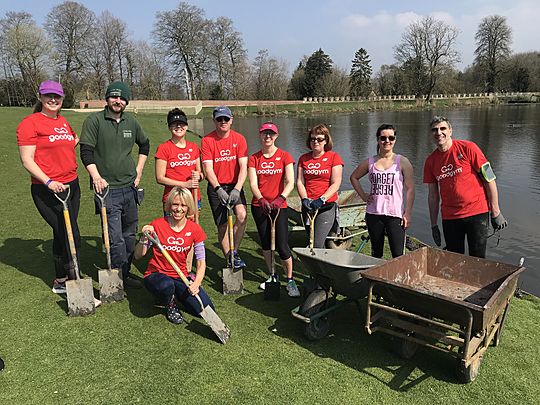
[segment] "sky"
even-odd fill
[[[513,31],[512,49],[515,53],[540,50],[540,25],[537,20],[540,15],[540,0],[449,0],[445,1],[395,0],[272,0],[268,1],[230,0],[188,0],[187,2],[204,9],[206,18],[229,17],[233,22],[235,27],[242,35],[249,56],[252,61],[260,49],[268,49],[270,55],[287,62],[291,73],[304,55],[310,55],[321,47],[330,57],[336,66],[349,70],[355,52],[361,47],[365,48],[370,56],[375,73],[382,64],[394,63],[394,48],[399,42],[407,26],[415,20],[429,15],[453,25],[460,31],[457,47],[461,54],[461,62],[456,66],[461,70],[473,63],[475,44],[474,35],[482,18],[495,14],[504,15]],[[179,0],[140,1],[136,0],[85,0],[79,1],[98,15],[105,10],[126,22],[130,33],[134,39],[152,41],[151,34],[155,21],[155,12],[173,10],[179,5]],[[43,24],[45,17],[52,7],[62,1],[28,0],[0,0],[0,18],[8,11],[28,11],[39,25]]]

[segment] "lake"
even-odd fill
[[[383,123],[394,124],[397,128],[397,140],[394,150],[410,159],[413,165],[415,174],[416,194],[411,227],[408,233],[429,244],[433,244],[427,202],[427,186],[422,183],[424,160],[434,148],[429,130],[429,122],[435,113],[445,116],[451,121],[453,128],[453,138],[471,140],[478,144],[492,165],[496,174],[501,210],[510,226],[500,233],[500,241],[496,233],[488,241],[487,259],[517,264],[521,257],[525,257],[526,270],[520,279],[519,286],[525,290],[540,297],[540,257],[537,238],[539,234],[540,184],[540,139],[537,135],[540,124],[540,105],[507,105],[476,108],[460,108],[437,111],[400,111],[321,115],[313,117],[281,117],[272,119],[278,126],[280,133],[277,143],[279,147],[291,153],[295,159],[307,151],[305,144],[308,128],[322,122],[330,125],[334,143],[334,150],[339,153],[345,162],[342,189],[350,189],[349,176],[356,166],[364,159],[376,152],[376,128]],[[246,136],[250,154],[260,150],[258,127],[268,118],[237,118],[232,127]],[[211,119],[190,121],[192,129],[200,133],[206,133],[214,129]]]

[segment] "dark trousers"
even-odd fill
[[[63,278],[67,276],[67,269],[71,262],[71,256],[69,250],[62,203],[55,197],[53,192],[49,190],[47,186],[40,184],[31,184],[31,194],[34,202],[40,214],[51,227],[53,231],[53,245],[52,249],[55,262],[61,262],[61,265],[55,265],[56,278]],[[70,185],[69,198],[67,202],[76,249],[80,248],[81,242],[77,221],[80,204],[80,188],[78,178],[73,181],[66,184]],[[65,200],[67,190],[59,195]]]
[[[319,210],[315,219],[315,224],[311,224],[307,225],[308,218],[306,208],[302,206],[302,214],[304,222],[306,225],[306,230],[309,239],[310,231],[310,227],[314,225],[314,248],[325,248],[326,239],[330,232],[338,232],[337,205],[335,202],[324,204]]]
[[[169,302],[174,295],[178,301],[182,304],[186,311],[195,316],[199,316],[202,310],[200,303],[195,296],[191,295],[187,287],[181,279],[173,278],[161,273],[152,273],[144,278],[144,286],[159,300],[163,302]],[[201,286],[198,294],[205,307],[210,306],[213,310],[215,308],[211,300]]]
[[[405,235],[405,231],[401,225],[402,219],[397,217],[382,215],[378,215],[366,213],[365,219],[371,243],[372,252],[372,256],[378,258],[382,258],[384,246],[384,238],[386,233],[388,239],[389,245],[393,258],[403,255]]]
[[[288,221],[287,208],[281,209],[277,218],[275,221],[275,245],[281,259],[286,260],[291,257],[291,252],[288,243]],[[258,232],[261,242],[262,249],[268,251],[271,249],[271,222],[268,216],[263,211],[261,207],[252,205],[251,208],[252,214],[257,227]],[[273,218],[277,213],[273,210],[272,214]]]
[[[136,201],[136,189],[133,187],[125,187],[118,189],[111,189],[106,199],[106,204],[110,243],[111,259],[112,267],[122,269],[122,273],[124,277],[129,274],[134,253],[136,241],[136,236],[138,221],[138,207]],[[100,203],[96,203],[98,207]]]
[[[451,220],[443,220],[442,223],[444,236],[447,250],[458,253],[465,254],[465,237],[467,238],[468,248],[470,256],[485,258],[489,225],[489,212],[468,217]]]

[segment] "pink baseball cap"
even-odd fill
[[[270,122],[266,122],[261,125],[259,129],[259,132],[262,132],[268,130],[273,132],[276,134],[278,134],[278,129],[276,125],[274,123]]]
[[[39,89],[39,94],[43,95],[44,94],[55,94],[64,97],[64,93],[62,85],[60,83],[53,81],[44,81],[40,84]]]

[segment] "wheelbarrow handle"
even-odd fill
[[[154,232],[143,231],[144,235],[156,246],[157,246],[160,251],[166,259],[176,272],[187,287],[190,285],[189,281],[164,247],[161,243],[157,234]],[[201,306],[201,311],[204,310],[204,306],[198,294],[195,295],[195,296]]]

